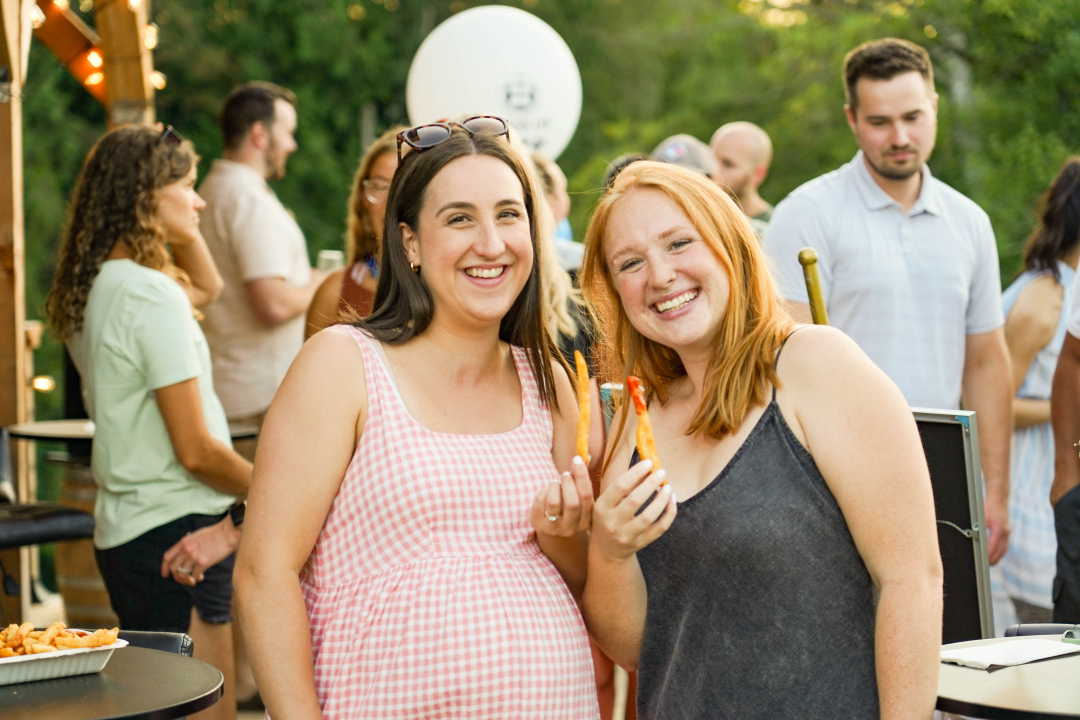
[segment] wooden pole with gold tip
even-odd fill
[[[807,247],[799,252],[798,259],[803,268],[805,282],[807,289],[812,320],[814,324],[828,325],[827,313],[817,266],[818,255],[813,248]]]

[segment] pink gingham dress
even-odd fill
[[[522,348],[512,348],[522,391],[523,420],[511,432],[483,435],[447,434],[427,430],[409,414],[372,342],[355,327],[338,326],[355,338],[362,351],[368,398],[368,414],[362,436],[313,551],[300,577],[311,625],[316,689],[326,720],[357,720],[361,718],[493,718],[595,719],[599,717],[590,648],[579,610],[556,568],[542,553],[528,517],[535,494],[558,476],[551,458],[552,422]]]

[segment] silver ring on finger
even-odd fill
[[[560,519],[561,515],[546,514],[546,517],[548,521],[552,522],[556,522]]]
[[[176,568],[179,573],[190,575],[192,572],[192,567],[180,566]]]

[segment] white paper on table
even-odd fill
[[[958,649],[941,651],[941,661],[981,669],[1018,665],[1053,657],[1070,654],[1080,653],[1080,646],[1059,641],[1037,638],[1026,639]]]

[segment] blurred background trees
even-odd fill
[[[1068,155],[1080,151],[1080,0],[516,0],[510,2],[541,17],[564,36],[583,73],[584,108],[577,134],[559,161],[570,179],[575,235],[582,236],[607,162],[627,150],[648,151],[667,135],[686,131],[706,141],[718,125],[733,120],[752,120],[772,135],[776,158],[761,194],[774,204],[802,183],[849,160],[857,149],[844,119],[840,63],[846,51],[865,40],[892,34],[927,46],[933,58],[940,101],[940,129],[931,168],[935,175],[974,199],[991,215],[1001,253],[1003,281],[1016,272],[1020,248],[1034,221],[1033,204]],[[453,13],[485,3],[440,0],[154,0],[150,15],[160,29],[154,64],[169,80],[157,97],[157,117],[194,141],[203,158],[201,171],[222,151],[215,115],[229,88],[248,79],[266,79],[291,87],[299,96],[299,151],[289,160],[289,175],[274,188],[305,230],[310,250],[341,247],[347,190],[364,142],[391,125],[407,122],[403,96],[409,64],[424,35]],[[24,99],[27,289],[27,316],[41,318],[69,191],[84,155],[105,128],[104,113],[45,49],[33,47]],[[39,371],[62,377],[59,347],[49,340],[35,358]],[[61,391],[38,398],[38,418],[61,417]],[[70,0],[92,22],[93,0]]]

